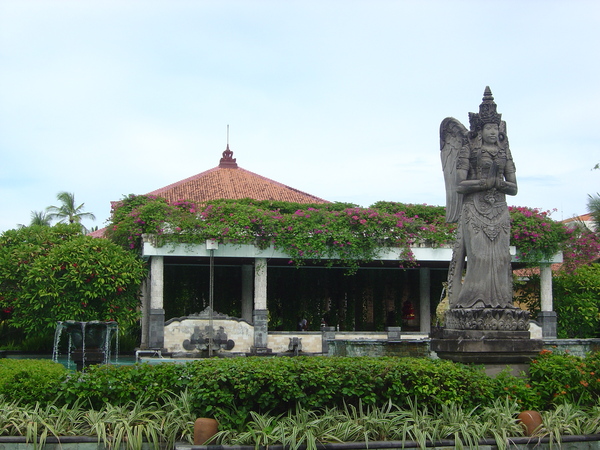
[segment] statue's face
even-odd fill
[[[497,124],[492,123],[488,123],[483,126],[482,133],[482,139],[484,143],[489,144],[496,144],[498,140],[499,128]]]

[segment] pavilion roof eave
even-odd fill
[[[249,244],[219,244],[214,251],[214,258],[257,258],[280,259],[290,259],[290,255],[272,246],[265,249]],[[205,244],[167,244],[156,248],[151,242],[145,241],[143,248],[143,257],[148,258],[154,256],[203,257],[210,257],[210,251]],[[410,248],[416,261],[427,261],[450,262],[452,255],[452,248],[444,247],[420,247]],[[394,261],[405,260],[402,256],[403,248],[389,247],[384,247],[380,249],[378,261]],[[558,253],[550,260],[544,263],[562,263],[562,253]],[[511,246],[511,255],[514,262],[519,262],[516,249]]]

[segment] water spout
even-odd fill
[[[53,353],[53,360],[57,362],[60,351],[61,339],[64,329],[68,336],[67,353],[67,367],[70,367],[71,361],[74,361],[78,370],[84,370],[88,365],[95,364],[106,364],[110,363],[112,354],[111,347],[112,338],[115,337],[116,347],[115,354],[118,355],[118,326],[116,322],[112,321],[108,322],[94,321],[87,322],[69,321],[63,321],[57,323],[55,334]]]

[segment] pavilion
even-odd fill
[[[212,240],[200,245],[167,245],[160,247],[154,245],[151,236],[145,236],[142,255],[150,263],[150,275],[143,289],[142,302],[142,348],[178,351],[201,336],[207,317],[200,314],[205,302],[199,301],[182,309],[174,309],[165,293],[182,287],[172,285],[169,281],[173,274],[188,270],[197,289],[206,289],[208,285],[208,266],[217,267],[222,272],[215,289],[225,290],[227,299],[211,312],[211,329],[215,325],[224,327],[230,337],[236,334],[236,350],[253,353],[265,353],[287,347],[287,338],[292,339],[289,328],[285,336],[280,336],[282,330],[269,329],[269,309],[279,309],[278,313],[285,315],[302,314],[301,306],[288,301],[286,297],[292,298],[320,273],[335,278],[334,284],[353,284],[352,276],[339,275],[341,271],[318,264],[298,269],[288,267],[289,256],[271,247],[263,250],[251,245],[218,244]],[[400,249],[385,248],[376,264],[360,266],[359,273],[368,274],[371,294],[365,305],[354,306],[359,323],[352,329],[340,329],[339,324],[329,323],[327,328],[347,337],[351,334],[363,338],[370,333],[373,337],[385,339],[388,334],[376,333],[371,328],[375,316],[384,314],[390,329],[399,331],[400,315],[403,302],[413,308],[409,321],[403,320],[409,331],[427,337],[432,325],[432,312],[440,298],[452,253],[450,248],[415,247],[411,249],[418,265],[408,269],[400,267]],[[202,204],[214,199],[239,199],[246,198],[314,204],[331,203],[326,200],[298,190],[239,167],[228,145],[217,167],[146,194],[163,197],[169,201],[187,200]],[[551,275],[548,264],[542,266],[542,310],[552,312]],[[217,317],[226,320],[212,323],[213,315],[217,311],[230,314],[235,311],[234,317],[223,314]],[[342,286],[336,295],[347,302],[348,290]],[[310,336],[304,333],[305,349],[310,345]],[[322,342],[320,336],[312,346],[319,349]],[[185,337],[188,344],[181,346]],[[516,253],[513,248],[513,262]]]

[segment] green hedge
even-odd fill
[[[232,424],[238,424],[247,418],[250,411],[280,413],[300,405],[310,410],[351,404],[382,405],[390,401],[400,407],[408,406],[410,402],[429,407],[455,403],[467,408],[490,405],[493,400],[507,396],[516,401],[525,409],[548,409],[559,402],[593,406],[600,396],[600,354],[596,353],[584,358],[544,351],[531,363],[529,378],[517,378],[504,373],[493,380],[480,369],[446,361],[421,358],[331,358],[319,357],[273,358],[262,357],[205,359],[182,364],[140,364],[129,366],[100,365],[91,367],[85,372],[67,372],[61,365],[41,360],[0,360],[0,393],[5,399],[31,403],[54,401],[62,405],[83,401],[96,409],[107,403],[117,405],[145,400],[160,401],[165,396],[187,392],[197,416],[227,415]]]
[[[4,358],[0,360],[0,395],[7,399],[18,401],[22,403],[49,402],[55,399],[63,381],[68,372],[63,365],[47,360],[38,360],[12,359]]]
[[[407,406],[411,400],[429,406],[453,403],[459,403],[471,408],[481,404],[488,404],[495,396],[495,382],[480,370],[445,361],[413,358],[324,358],[316,357],[282,358],[249,357],[230,359],[209,359],[182,364],[170,364],[123,366],[95,366],[86,372],[69,375],[61,388],[63,402],[74,402],[81,398],[97,407],[104,403],[120,404],[145,399],[157,400],[167,393],[178,394],[187,389],[197,416],[225,415],[235,426],[245,421],[250,411],[279,413],[284,412],[298,404],[310,409],[362,403],[377,405],[391,401],[399,406]]]
[[[142,365],[120,369],[105,366],[95,368],[78,381],[76,390],[72,390],[66,383],[70,393],[80,395],[82,387],[91,382],[85,397],[99,398],[99,391],[107,399],[117,402],[128,401],[132,396],[147,395],[154,399],[160,391],[189,388],[199,408],[233,405],[256,410],[284,409],[298,402],[309,408],[340,405],[344,402],[356,402],[360,399],[367,404],[375,404],[392,400],[399,405],[406,405],[409,398],[437,404],[459,402],[474,406],[489,397],[493,384],[481,371],[446,361],[412,358],[302,358],[261,358],[215,359],[196,361],[183,365]]]

